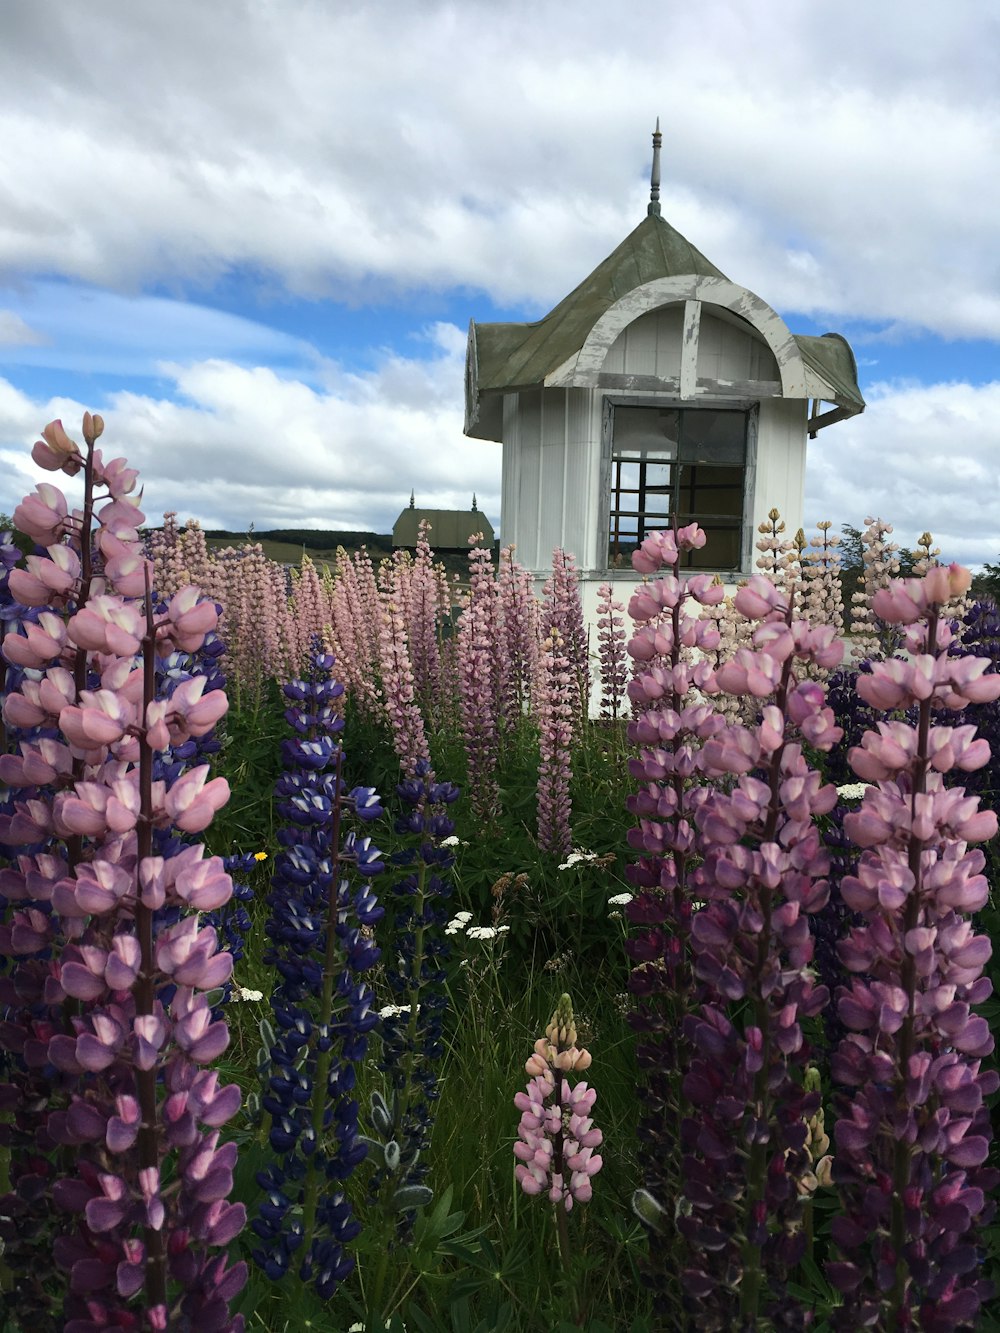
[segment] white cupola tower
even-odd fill
[[[777,506],[791,534],[803,523],[806,437],[864,409],[853,352],[842,335],[795,336],[765,300],[729,279],[660,216],[660,132],[657,122],[648,214],[608,257],[542,320],[526,324],[470,323],[466,375],[466,435],[503,444],[501,533],[504,543],[515,543],[519,561],[542,578],[557,546],[575,555],[585,583],[631,581],[631,552],[646,532],[697,521],[709,536],[705,548],[687,555],[688,567],[717,572],[729,583],[754,571],[756,526]]]

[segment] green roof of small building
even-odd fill
[[[429,539],[432,549],[441,551],[468,550],[470,543],[470,538],[482,533],[483,545],[492,546],[495,540],[494,527],[480,510],[441,510],[412,507],[403,509],[394,525],[392,536],[393,546],[406,549],[416,549],[420,523],[425,521],[430,527]]]
[[[499,395],[538,388],[580,351],[597,322],[615,304],[635,289],[664,278],[704,278],[730,280],[660,215],[651,211],[605,260],[541,320],[524,323],[470,323],[466,432],[480,434],[484,425],[499,431]],[[822,378],[831,390],[828,400],[836,402],[843,416],[863,411],[865,404],[857,382],[857,366],[849,345],[839,334],[821,336],[791,335],[805,365]],[[488,421],[480,417],[480,404],[489,403]]]
[[[478,388],[483,392],[494,390],[514,391],[538,385],[580,347],[601,315],[630,291],[658,278],[690,275],[722,278],[726,276],[660,216],[648,215],[594,271],[541,320],[531,323],[475,324],[475,333],[478,356]]]

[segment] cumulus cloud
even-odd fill
[[[912,548],[922,533],[930,530],[944,557],[973,565],[996,561],[1000,550],[1000,512],[997,507],[997,458],[1000,454],[1000,381],[978,386],[965,383],[913,384],[879,384],[869,391],[869,407],[863,415],[826,429],[808,447],[806,516],[809,526],[825,518],[863,528],[865,518],[878,516],[893,524],[895,541]]]
[[[171,6],[83,7],[38,0],[9,14],[0,59],[5,174],[0,184],[0,262],[14,272],[48,271],[116,289],[161,280],[212,284],[237,265],[301,295],[363,298],[413,286],[474,286],[501,302],[554,303],[611,249],[644,214],[649,126],[658,112],[666,128],[664,213],[722,269],[782,309],[879,320],[897,319],[954,336],[1000,336],[1000,281],[993,242],[1000,201],[1000,122],[995,71],[1000,45],[1000,12],[973,0],[954,0],[946,14],[902,0],[843,0],[833,22],[826,6],[753,6],[722,0],[687,8],[644,1],[615,9],[580,0],[570,21],[556,0],[406,5],[399,0],[333,6],[314,0],[263,6],[244,0],[176,0]],[[54,187],[39,190],[38,162]]]
[[[159,361],[192,361],[213,356],[253,365],[266,359],[268,364],[311,373],[321,358],[309,342],[256,320],[188,301],[135,293],[127,295],[66,282],[41,281],[17,293],[30,324],[12,312],[0,311],[0,344],[4,344],[0,359],[5,364],[109,376],[155,376]]]
[[[464,337],[453,326],[429,330],[430,350],[423,361],[387,355],[376,371],[349,375],[328,365],[323,388],[281,376],[269,367],[248,367],[217,359],[159,367],[172,392],[162,398],[130,391],[115,392],[101,409],[107,424],[102,446],[109,457],[122,452],[141,472],[148,522],[155,524],[166,509],[235,531],[290,526],[388,531],[414,488],[420,506],[465,509],[476,491],[480,507],[496,525],[499,520],[500,446],[464,438],[462,393]],[[0,509],[9,513],[22,494],[40,479],[27,453],[42,424],[60,415],[71,432],[88,405],[64,399],[37,402],[0,379],[0,455],[6,464],[0,484]]]
[[[462,333],[451,325],[428,329],[428,357],[408,360],[392,353],[368,374],[349,374],[328,366],[323,387],[279,375],[269,367],[244,367],[222,359],[161,367],[169,397],[119,391],[102,410],[108,424],[103,444],[108,454],[124,453],[141,472],[147,517],[154,525],[167,509],[234,531],[290,526],[388,531],[413,488],[421,507],[466,508],[474,491],[482,509],[497,526],[500,516],[500,446],[462,436]],[[806,528],[824,518],[861,527],[870,514],[893,523],[897,540],[910,547],[929,529],[946,557],[977,566],[1000,555],[1000,516],[996,504],[996,459],[1000,453],[1000,382],[983,385],[886,383],[876,386],[864,415],[824,430],[808,447]],[[30,445],[45,422],[59,415],[72,430],[87,405],[64,397],[38,401],[0,378],[0,510],[7,512],[42,478],[29,458]]]
[[[45,335],[33,328],[16,313],[12,311],[0,309],[0,344],[8,348],[19,346],[33,346],[44,345],[48,340]]]

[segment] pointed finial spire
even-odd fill
[[[415,495],[414,490],[411,489],[411,494],[409,504],[409,508],[411,509],[415,508]]]
[[[657,117],[655,129],[653,133],[653,154],[651,176],[650,200],[647,210],[648,216],[661,216],[660,199],[660,157],[662,138],[659,117]]]
[[[476,495],[477,494],[473,493],[472,502],[472,512],[477,512],[477,500]]]

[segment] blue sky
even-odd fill
[[[643,216],[648,189],[649,129],[658,114],[664,127],[663,214],[729,276],[763,296],[797,333],[843,332],[854,346],[868,411],[823,433],[810,447],[806,518],[859,525],[872,513],[888,519],[906,545],[930,528],[947,555],[975,564],[1000,555],[1000,267],[995,240],[1000,226],[1000,10],[989,0],[933,4],[711,0],[697,7],[639,1],[621,11],[584,0],[571,8],[554,0],[447,3],[191,0],[82,7],[37,0],[7,12],[0,68],[0,509],[9,512],[39,478],[27,455],[42,425],[57,414],[71,425],[86,407],[106,414],[108,445],[141,468],[150,522],[169,508],[214,527],[337,526],[387,530],[413,488],[426,506],[467,505],[473,491],[493,521],[499,518],[500,448],[462,436],[462,368],[467,320],[537,318],[581,280]]]

